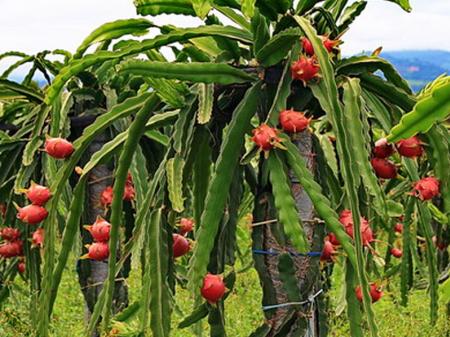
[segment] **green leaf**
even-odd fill
[[[6,79],[1,79],[0,77],[0,90],[8,90],[13,92],[30,100],[31,101],[39,104],[42,103],[44,98],[41,93],[37,91],[32,89],[31,87],[22,85]]]
[[[403,215],[404,215],[404,208],[402,203],[396,202],[392,200],[387,200],[387,210],[389,217],[399,217]]]
[[[198,16],[202,19],[204,19],[211,9],[211,0],[191,0],[193,7],[197,15]]]
[[[433,126],[427,134],[427,136],[431,149],[434,161],[434,171],[436,176],[440,182],[440,190],[445,212],[449,218],[448,221],[450,224],[450,172],[449,168],[450,166],[450,155],[449,157],[450,147],[448,133],[447,129],[443,126]]]
[[[256,0],[242,0],[241,3],[242,12],[247,18],[251,18],[254,16],[255,10],[255,6]]]
[[[368,73],[373,73],[381,69],[387,80],[393,84],[397,87],[403,90],[408,94],[412,93],[410,88],[408,82],[402,78],[395,68],[387,61],[377,56],[355,56],[343,60],[337,64],[336,69],[336,73],[344,75],[356,75]]]
[[[300,2],[299,0],[296,10],[296,14],[298,15],[302,15],[306,12],[313,8],[315,5],[324,0],[301,0]]]
[[[166,164],[166,171],[168,190],[169,194],[169,198],[171,202],[173,210],[179,213],[183,212],[184,208],[183,186],[183,182],[182,180],[183,176],[183,172],[185,164],[184,160],[178,155],[173,158],[169,159]]]
[[[261,83],[257,82],[247,93],[233,114],[233,118],[224,137],[219,156],[217,160],[213,174],[210,181],[204,208],[196,235],[196,243],[190,263],[188,275],[190,289],[197,291],[201,281],[206,273],[211,251],[212,251],[221,220],[236,166],[238,165],[240,154],[244,145],[244,135],[251,127],[250,123],[251,119],[257,110],[261,88]]]
[[[197,122],[200,124],[205,124],[209,122],[211,118],[213,109],[214,97],[214,84],[208,84],[200,83],[198,87],[199,107],[197,117]]]
[[[260,50],[257,55],[257,59],[260,63],[266,67],[271,66],[280,62],[284,59],[292,48],[294,43],[298,42],[301,32],[299,28],[289,28],[272,37]]]
[[[339,21],[340,23],[338,29],[339,27],[339,32],[342,32],[346,31],[349,27],[360,14],[365,10],[367,3],[368,2],[364,0],[362,1],[357,1],[346,7]]]
[[[394,142],[411,137],[420,132],[427,132],[436,123],[446,119],[450,114],[450,82],[436,87],[431,92],[431,93],[418,101],[411,112],[404,115],[401,119],[399,124],[393,127],[387,138],[389,142]]]
[[[359,197],[357,192],[360,184],[360,177],[354,174],[351,164],[353,160],[353,154],[351,150],[351,140],[348,135],[348,128],[342,108],[342,104],[339,100],[338,92],[333,70],[328,53],[317,33],[310,23],[307,19],[296,16],[294,18],[298,23],[312,44],[321,69],[322,80],[317,84],[311,85],[312,92],[318,100],[322,107],[326,112],[335,132],[337,140],[337,146],[341,167],[341,171],[345,182],[344,186],[353,217],[354,231],[354,237],[356,256],[356,270],[358,274],[358,278],[363,292],[363,304],[368,319],[368,323],[370,334],[374,337],[378,336],[378,331],[371,305],[371,301],[367,277],[365,269],[365,262],[361,235],[360,224]],[[343,100],[347,102],[351,101],[350,93],[347,89],[343,94],[348,96]]]
[[[104,24],[92,32],[82,43],[78,48],[76,52],[73,56],[74,59],[80,58],[84,53],[92,44],[122,37],[122,36],[130,34],[135,35],[141,35],[147,32],[148,30],[153,25],[149,20],[138,18],[140,19],[135,19],[119,20],[112,22]]]
[[[304,160],[301,156],[296,146],[287,138],[283,138],[283,143],[287,148],[287,154],[288,166],[290,167],[314,205],[315,210],[321,219],[325,222],[327,229],[335,234],[349,258],[352,264],[356,267],[356,260],[354,247],[349,236],[348,236],[339,220],[339,216],[331,206],[329,199],[323,194],[321,186],[314,180],[314,176],[308,169]]]
[[[162,209],[160,208],[153,213],[148,230],[147,251],[147,261],[151,261],[145,272],[145,282],[143,286],[144,295],[142,303],[141,327],[145,327],[140,331],[145,332],[145,328],[148,324],[148,312],[147,308],[150,307],[150,328],[154,337],[168,337],[170,328],[170,316],[171,310],[170,306],[171,296],[171,292],[166,281],[166,277],[168,270],[168,256],[167,235],[161,222],[161,215]]]
[[[397,4],[404,10],[408,12],[410,12],[412,9],[411,4],[410,6],[409,0],[388,0],[386,1],[392,2]]]
[[[280,80],[277,89],[276,93],[269,111],[268,113],[267,120],[269,124],[274,126],[278,124],[279,120],[279,116],[280,112],[288,108],[287,103],[288,98],[291,94],[291,87],[292,81],[291,70],[291,66],[292,62],[298,58],[299,49],[300,49],[299,45],[295,45],[291,52],[291,54],[285,66]]]
[[[150,15],[154,16],[162,14],[182,14],[195,16],[196,13],[192,5],[192,0],[133,0],[136,7],[138,14],[143,15]]]
[[[63,88],[66,82],[76,75],[92,66],[111,60],[123,58],[127,56],[140,54],[147,51],[177,42],[181,42],[196,38],[208,36],[220,36],[230,38],[248,44],[252,44],[252,37],[250,33],[234,27],[214,25],[193,28],[172,30],[168,33],[160,35],[150,40],[144,40],[138,44],[134,44],[116,51],[99,51],[94,54],[87,55],[83,58],[71,61],[66,67],[62,68],[60,72],[55,78],[50,87],[48,88],[45,101],[49,105],[56,99]]]
[[[446,304],[450,302],[450,278],[448,279],[440,285],[440,295],[442,302],[442,303]]]
[[[162,78],[175,79],[196,82],[225,84],[242,83],[255,80],[254,77],[240,70],[226,64],[208,63],[203,62],[199,63],[174,63],[162,62],[140,61],[128,61],[118,66],[121,73]]]
[[[149,98],[145,101],[144,105],[138,112],[128,130],[129,135],[124,144],[118,162],[114,177],[113,196],[110,220],[111,224],[110,237],[109,257],[108,274],[104,287],[106,293],[105,304],[102,323],[105,328],[109,327],[111,311],[111,307],[115,285],[116,267],[117,248],[120,237],[119,235],[123,204],[123,195],[128,172],[133,157],[140,140],[145,131],[145,125],[150,118],[155,108],[161,102],[155,94],[151,94]]]
[[[375,209],[381,216],[387,217],[387,212],[385,194],[380,185],[371,165],[369,160],[370,156],[370,152],[366,145],[364,134],[368,134],[369,130],[365,130],[361,118],[361,101],[360,103],[361,90],[358,79],[349,79],[343,84],[344,94],[344,114],[346,125],[352,125],[352,127],[345,129],[348,144],[351,148],[352,152],[352,161],[351,165],[357,166],[360,174],[365,186],[368,190],[369,194],[373,196]]]
[[[223,7],[217,4],[213,4],[214,8],[231,20],[240,26],[240,27],[249,31],[251,30],[251,28],[250,24],[246,18],[237,12],[232,9],[227,7]]]
[[[296,250],[301,253],[305,253],[309,251],[309,245],[299,217],[295,201],[291,191],[288,176],[282,161],[275,151],[272,151],[269,156],[268,161],[269,175],[271,183],[275,206],[278,214],[278,219],[282,225],[287,237],[292,243]]]
[[[209,312],[208,308],[207,303],[202,303],[204,304],[199,305],[190,315],[186,317],[179,323],[178,328],[181,329],[188,327],[199,321],[207,316]]]
[[[429,278],[430,306],[430,324],[435,325],[438,318],[438,308],[439,294],[438,290],[439,284],[438,285],[439,273],[437,267],[437,254],[436,247],[432,239],[434,233],[430,224],[432,221],[432,217],[428,208],[424,206],[422,202],[416,200],[420,216],[418,220],[419,226],[422,232],[425,237],[426,245],[426,255],[428,268]]]

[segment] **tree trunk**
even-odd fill
[[[279,270],[280,254],[267,254],[271,251],[279,252],[286,251],[286,247],[290,251],[294,250],[292,246],[283,247],[279,245],[282,228],[279,223],[271,223],[253,228],[254,251],[264,250],[265,254],[254,254],[255,263],[263,288],[263,306],[274,305],[291,302],[281,279]],[[267,329],[268,333],[263,336],[272,337],[319,337],[319,314],[317,298],[301,306],[286,306],[265,311]],[[322,223],[316,219],[314,208],[310,199],[295,178],[291,174],[291,187],[307,238],[311,246],[311,252],[320,252],[324,233]],[[319,263],[319,256],[312,257],[300,256],[292,256],[294,271],[301,299],[306,301],[310,297],[321,290]],[[269,191],[260,191],[256,199],[254,219],[257,222],[276,219],[276,213]],[[315,172],[312,135],[307,131],[296,135],[295,143],[311,171]]]
[[[86,322],[88,322],[108,274],[108,265],[107,260],[103,261],[96,261],[88,259],[78,260],[77,269],[79,277],[79,281],[86,304],[85,317]],[[106,165],[102,164],[95,167],[89,175],[88,182],[86,211],[83,220],[85,224],[93,224],[98,216],[105,216],[105,211],[100,202],[100,195],[104,188],[112,184],[112,170]],[[124,280],[116,281],[113,304],[113,312],[117,312],[125,308],[128,304],[128,290]],[[107,142],[106,134],[103,134],[90,144],[86,154],[88,159]],[[89,233],[85,230],[81,229],[83,245],[91,243],[92,239]],[[93,337],[98,337],[100,333],[94,332]]]

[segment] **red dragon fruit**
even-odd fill
[[[73,144],[66,140],[67,139],[59,138],[48,138],[45,143],[45,152],[46,152],[52,157],[58,159],[63,159],[68,157],[73,153],[74,149]]]
[[[291,69],[292,78],[295,80],[301,80],[306,87],[308,82],[320,77],[319,73],[320,67],[317,61],[314,57],[309,57],[301,56],[300,59],[292,64]]]
[[[434,197],[438,196],[440,192],[440,185],[439,180],[438,180],[434,177],[426,177],[416,182],[414,185],[412,194],[422,200],[430,200]]]
[[[208,273],[203,280],[203,284],[201,290],[201,295],[210,303],[217,303],[224,295],[226,291],[226,287],[223,281],[223,277],[220,275],[215,275]]]
[[[372,151],[374,156],[378,158],[384,159],[389,157],[394,154],[395,149],[393,145],[388,143],[385,137],[375,142],[375,145]]]
[[[268,151],[281,142],[281,140],[278,136],[278,130],[269,126],[266,124],[262,124],[252,131],[253,135],[252,140],[260,149],[264,151]]]
[[[371,159],[371,164],[377,176],[377,177],[385,179],[393,179],[397,177],[397,168],[394,163],[386,159],[378,158],[377,159],[376,157]]]
[[[26,206],[18,209],[17,218],[21,220],[23,222],[30,224],[37,224],[44,220],[48,215],[48,213],[46,209],[41,206],[39,206],[31,204],[31,205]]]
[[[291,133],[301,132],[307,129],[309,125],[311,119],[306,117],[302,112],[293,111],[295,110],[291,109],[289,110],[285,110],[280,112],[279,121],[284,131]]]
[[[402,140],[396,143],[397,151],[398,149],[399,154],[405,157],[420,157],[423,153],[424,151],[421,140],[416,136],[410,138]]]
[[[30,201],[31,203],[35,205],[42,206],[51,198],[51,193],[48,187],[43,186],[35,183],[33,182],[28,190],[25,191],[27,197]]]

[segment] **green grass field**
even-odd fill
[[[398,285],[396,280],[390,284],[391,288],[382,300],[374,305],[381,337],[450,337],[450,322],[446,320],[443,304],[440,313],[439,321],[435,327],[429,326],[428,294],[424,291],[414,291],[410,298],[410,305],[405,308],[396,303]],[[236,288],[227,300],[226,313],[226,322],[229,336],[236,337],[247,337],[264,320],[260,308],[261,293],[256,272],[252,269],[242,274],[238,274]],[[65,271],[54,313],[52,332],[53,337],[74,337],[83,336],[83,321],[84,313],[83,300],[77,280],[73,262],[71,268]],[[21,337],[30,336],[30,325],[28,317],[28,301],[26,285],[23,281],[17,281],[13,288],[12,294],[0,313],[0,337]],[[326,296],[331,296],[333,304],[330,323],[330,336],[339,337],[345,337],[349,336],[347,319],[344,311],[340,316],[336,316],[334,309],[338,306],[339,290],[339,273],[337,273],[333,290]],[[177,330],[176,325],[182,319],[183,315],[189,313],[192,302],[188,292],[180,288],[176,297],[176,308],[174,313],[173,331],[171,337],[194,337],[193,332],[188,328],[184,330]],[[137,272],[133,272],[129,280],[131,302],[139,298],[140,280]],[[133,323],[126,327],[119,327],[124,334],[118,336],[126,336],[126,330],[133,330]],[[208,336],[206,323],[204,323],[204,336]]]

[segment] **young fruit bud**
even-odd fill
[[[330,53],[332,53],[339,50],[336,48],[343,42],[339,40],[332,40],[327,36],[320,36],[321,39],[324,47]],[[303,51],[306,55],[310,56],[314,56],[315,52],[311,42],[308,38],[302,36],[301,40]]]
[[[103,207],[108,207],[112,204],[113,194],[113,187],[111,186],[107,186],[101,193],[100,198],[100,202]]]
[[[0,230],[0,237],[5,240],[10,242],[18,240],[20,238],[21,234],[20,230],[16,228],[8,227],[6,227]]]
[[[370,294],[372,302],[373,303],[377,302],[377,301],[382,297],[383,293],[379,287],[374,283],[373,282],[370,286]],[[357,286],[355,290],[356,296],[359,302],[361,302],[363,301],[363,297],[362,290],[361,286]]]
[[[127,201],[131,201],[134,200],[135,196],[135,190],[132,184],[131,183],[127,183],[126,182],[123,196],[123,200]]]
[[[396,144],[397,149],[399,153],[399,154],[405,157],[419,157],[423,154],[424,150],[420,139],[416,136],[410,138],[398,141]]]
[[[322,36],[321,39],[322,37],[323,44],[325,48],[329,53],[338,52],[338,46],[343,42],[340,40],[333,40],[331,39],[327,36]]]
[[[44,240],[44,229],[42,228],[38,228],[32,235],[32,247],[42,247]]]
[[[280,113],[279,117],[279,121],[284,131],[291,133],[301,132],[307,129],[310,123],[310,119],[305,117],[305,115],[301,112],[297,112],[292,109],[290,110],[285,110]]]
[[[292,64],[291,69],[292,78],[295,80],[299,80],[303,82],[306,87],[308,82],[314,79],[319,78],[319,73],[320,67],[315,58],[313,57],[309,57],[301,56],[300,59]]]
[[[327,240],[334,246],[340,246],[340,242],[339,241],[334,233],[331,232],[326,236],[325,240]]]
[[[392,255],[393,256],[396,258],[401,258],[402,256],[402,251],[400,249],[396,248],[392,248],[390,251],[390,252]]]
[[[281,140],[278,136],[278,130],[269,126],[266,124],[262,124],[252,131],[253,135],[252,140],[260,149],[264,151],[268,151],[278,144],[279,144]]]
[[[47,187],[34,183],[33,182],[28,190],[26,190],[26,195],[30,202],[35,205],[42,206],[51,198],[51,193],[50,191]]]
[[[333,245],[330,241],[326,240],[325,239],[322,253],[320,259],[322,261],[333,261],[333,258],[336,253],[337,253]]]
[[[133,181],[131,172],[128,172],[126,180],[126,184],[133,184]]]
[[[315,54],[314,49],[311,42],[308,38],[304,37],[302,37],[301,40],[303,51],[306,55],[311,56],[312,56]]]
[[[6,215],[7,207],[5,203],[0,203],[0,215],[4,218]]]
[[[440,184],[438,180],[434,177],[427,177],[422,179],[415,183],[412,194],[424,201],[426,200],[430,200],[434,197],[438,196],[440,192]]]
[[[107,242],[109,239],[110,235],[110,231],[111,225],[107,221],[100,217],[98,217],[94,223],[93,225],[88,226],[84,226],[90,233],[94,241],[99,242]]]
[[[174,258],[177,258],[186,254],[190,251],[190,244],[188,240],[184,236],[177,234],[173,234],[173,254]]]
[[[20,261],[17,265],[17,269],[20,274],[24,274],[26,270],[26,265],[24,261]]]
[[[394,153],[395,149],[393,145],[388,143],[385,137],[375,142],[375,145],[373,149],[373,155],[378,158],[385,159],[383,158],[387,158],[390,156]]]
[[[403,230],[403,224],[401,223],[396,223],[394,227],[394,231],[397,233],[402,234]]]
[[[109,248],[108,243],[104,242],[95,242],[88,246],[88,251],[87,258],[98,261],[102,261],[108,258],[109,254]]]
[[[213,304],[216,303],[224,296],[226,289],[225,285],[223,281],[223,277],[219,275],[215,275],[208,273],[203,280],[203,284],[201,290],[201,294],[208,302]]]
[[[67,139],[59,138],[48,138],[45,143],[45,152],[46,152],[52,157],[58,159],[63,159],[68,157],[73,153],[74,149],[73,144],[66,140]]]
[[[21,220],[23,222],[30,224],[37,224],[44,220],[48,215],[48,213],[46,209],[41,206],[39,206],[31,204],[31,205],[26,206],[18,209],[17,218]]]
[[[22,248],[24,243],[20,240],[16,240],[18,241],[10,242],[6,243],[2,245],[0,245],[0,257],[6,258],[10,258],[20,256],[24,255],[23,254]]]
[[[377,176],[377,177],[385,179],[393,179],[397,177],[397,168],[394,163],[386,159],[378,158],[372,158],[371,160],[371,164]]]
[[[195,222],[193,219],[189,218],[181,218],[180,222],[178,226],[180,235],[185,235],[193,230]]]

